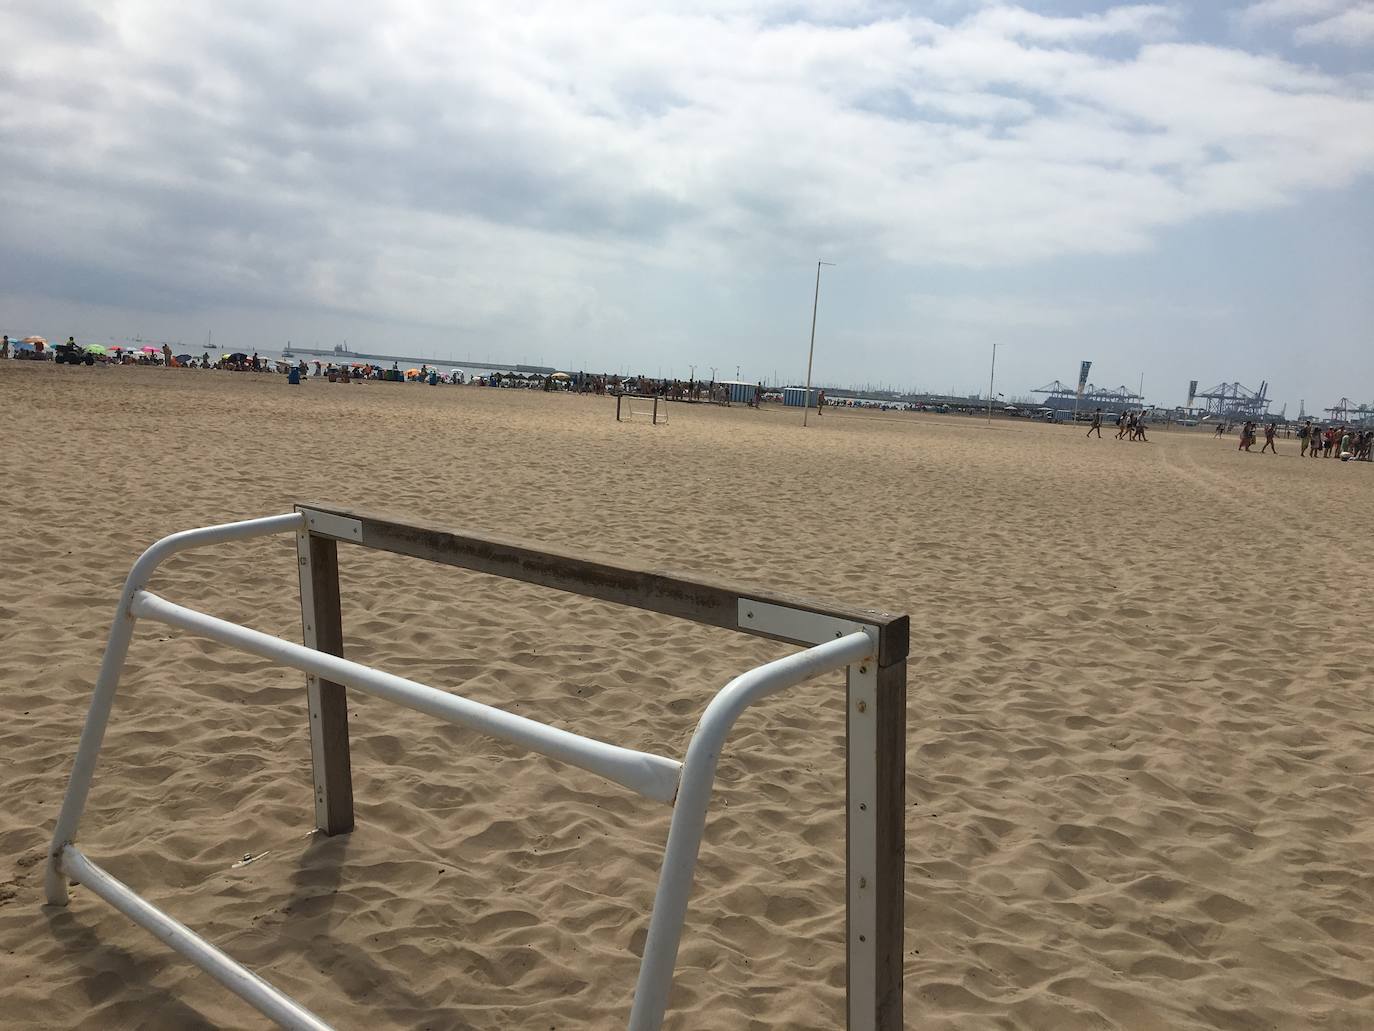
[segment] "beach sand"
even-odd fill
[[[41,908],[42,862],[122,580],[141,549],[170,531],[289,510],[295,501],[327,500],[911,615],[905,1012],[910,1028],[1374,1028],[1374,715],[1368,597],[1374,467],[1298,459],[1296,439],[1265,457],[1197,432],[1155,430],[1150,445],[1084,439],[1081,429],[963,417],[831,411],[803,432],[796,411],[673,405],[669,427],[614,423],[612,399],[387,384],[287,386],[281,377],[134,368],[64,368],[0,362],[0,704],[0,1023],[7,1028],[250,1028],[266,1023],[233,996],[78,886],[66,911]],[[91,858],[340,1028],[558,1029],[624,1026],[670,811],[591,776],[356,693],[349,697],[358,829],[334,840],[313,838],[302,675],[148,622],[137,632],[79,840]],[[735,674],[788,647],[514,583],[341,546],[340,557],[348,656],[592,736],[680,757],[709,696]],[[742,718],[723,758],[667,1023],[682,1030],[843,1026],[843,683],[838,673],[761,704]],[[153,587],[168,598],[297,641],[300,627],[293,542],[281,537],[188,553],[165,566]]]

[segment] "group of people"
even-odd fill
[[[1257,432],[1258,424],[1252,420],[1248,420],[1243,423],[1240,434],[1238,449],[1250,452],[1257,438]],[[1268,451],[1277,454],[1275,443],[1277,431],[1277,424],[1272,421],[1264,426],[1265,443],[1261,449],[1261,453]]]
[[[1296,432],[1300,442],[1300,457],[1319,457],[1371,461],[1371,447],[1374,443],[1374,430],[1343,426],[1316,427],[1309,418]],[[1238,450],[1250,452],[1257,439],[1259,425],[1256,420],[1246,420],[1240,427]],[[1279,430],[1276,422],[1272,421],[1263,426],[1265,441],[1260,453],[1270,452],[1277,454],[1275,443]],[[1219,424],[1215,436],[1221,437],[1227,428],[1225,424]]]
[[[1117,414],[1118,431],[1115,439],[1147,442],[1145,409],[1138,410],[1126,410]],[[1095,434],[1100,440],[1102,435],[1101,430],[1103,419],[1103,411],[1099,406],[1093,413],[1087,436],[1091,437]]]
[[[1374,429],[1360,429],[1343,426],[1322,428],[1313,425],[1311,420],[1307,420],[1297,433],[1301,442],[1301,455],[1311,457],[1339,458],[1345,460],[1371,461],[1371,449],[1374,445]]]

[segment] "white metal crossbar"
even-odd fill
[[[152,545],[133,566],[120,599],[52,841],[44,885],[49,905],[67,905],[67,877],[86,887],[281,1026],[302,1031],[325,1031],[327,1024],[143,898],[87,858],[74,843],[136,619],[151,619],[308,673],[314,684],[324,681],[360,690],[590,771],[657,801],[673,803],[674,809],[629,1022],[632,1031],[655,1031],[663,1020],[717,766],[724,742],[738,716],[752,703],[821,674],[858,663],[866,673],[879,644],[873,628],[805,613],[804,639],[820,639],[823,643],[751,670],[730,681],[705,708],[683,762],[594,740],[193,610],[167,601],[145,589],[159,563],[185,548],[282,532],[304,532],[310,513],[295,513],[176,533]],[[774,621],[759,632],[785,637],[803,634],[784,627],[789,610],[741,599],[741,619]],[[313,523],[315,530],[353,536],[353,525]],[[863,900],[863,886],[851,884],[850,907]],[[851,977],[863,968],[851,943]],[[871,913],[858,919],[859,937],[875,917]],[[851,840],[851,855],[873,847]]]

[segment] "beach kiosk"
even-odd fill
[[[750,404],[754,399],[756,388],[756,384],[743,381],[722,381],[720,385],[726,387],[728,392],[728,401],[732,404],[738,403],[745,404]]]
[[[792,386],[783,388],[783,405],[791,407],[803,407],[815,405],[818,395],[818,388],[811,388],[808,401],[808,389],[803,387]]]

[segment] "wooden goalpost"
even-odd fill
[[[44,880],[49,905],[67,905],[69,879],[82,884],[284,1028],[329,1031],[326,1023],[113,877],[76,847],[76,836],[136,620],[150,619],[305,672],[306,704],[312,758],[314,823],[331,836],[355,829],[346,689],[358,690],[509,742],[599,775],[674,809],[629,1019],[631,1031],[657,1031],[664,1017],[719,757],[735,719],[752,703],[828,671],[846,670],[846,839],[845,864],[846,1014],[848,1031],[902,1031],[903,1007],[907,616],[732,586],[728,583],[327,504],[298,504],[294,512],[174,533],[150,546],[135,563],[125,582],[54,831]],[[339,542],[488,574],[804,647],[739,675],[710,699],[682,761],[593,739],[346,660],[338,574]],[[146,588],[162,561],[192,547],[289,532],[296,537],[304,644],[297,644],[167,601]]]

